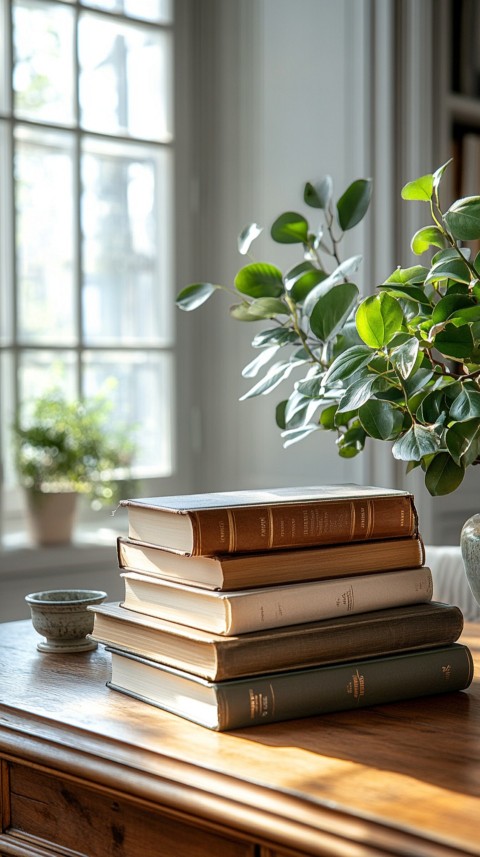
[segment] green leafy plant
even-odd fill
[[[38,398],[32,404],[31,415],[27,422],[17,418],[13,427],[16,467],[22,486],[35,492],[73,491],[88,495],[94,507],[104,504],[113,504],[117,501],[118,485],[117,478],[130,464],[134,447],[126,432],[112,429],[109,419],[111,405],[107,398],[100,396],[82,400],[68,400],[59,392],[54,390]]]
[[[276,421],[285,434],[285,446],[299,440],[323,426],[325,402],[323,379],[334,357],[353,342],[359,342],[353,319],[359,300],[359,288],[350,280],[362,261],[358,254],[341,261],[340,246],[346,232],[355,227],[364,217],[370,204],[372,184],[370,179],[359,179],[353,182],[335,203],[331,178],[327,175],[319,184],[305,184],[303,202],[320,217],[320,227],[312,228],[304,214],[291,211],[282,213],[271,226],[270,235],[276,243],[301,245],[302,260],[284,274],[275,264],[253,261],[241,268],[235,279],[233,288],[204,282],[192,284],[184,288],[177,297],[177,307],[188,311],[198,308],[218,290],[232,295],[237,302],[230,309],[231,315],[240,322],[268,322],[268,327],[254,336],[252,346],[260,352],[242,371],[245,378],[261,377],[242,398],[246,399],[273,391],[295,371],[307,373],[294,386],[289,398],[280,402],[276,408]],[[252,243],[263,230],[254,222],[244,229],[238,239],[238,250],[243,255],[249,254]]]
[[[471,249],[463,244],[480,238],[480,196],[458,199],[444,212],[441,207],[440,187],[448,162],[435,172],[408,183],[402,190],[402,199],[422,203],[429,208],[430,223],[416,232],[411,241],[412,252],[420,256],[430,251],[429,263],[394,271],[374,295],[362,301],[356,313],[356,327],[362,342],[345,350],[334,359],[323,380],[324,390],[342,389],[343,393],[332,414],[332,424],[345,436],[355,438],[355,451],[361,450],[367,437],[392,441],[392,456],[405,462],[408,470],[418,466],[424,470],[426,486],[432,495],[451,493],[460,485],[468,466],[480,462],[480,256],[471,259]]]
[[[447,494],[458,488],[469,466],[480,463],[480,253],[474,258],[466,243],[480,239],[480,196],[458,199],[445,211],[441,207],[440,186],[449,162],[433,172],[404,185],[402,199],[427,206],[430,222],[414,234],[411,243],[413,254],[427,256],[427,263],[396,269],[372,296],[359,300],[357,287],[347,280],[358,266],[359,256],[341,263],[338,254],[338,235],[357,224],[367,211],[371,189],[369,180],[355,181],[338,202],[335,217],[329,179],[319,186],[305,185],[305,202],[323,210],[327,233],[312,234],[304,216],[288,212],[277,218],[270,233],[277,242],[302,244],[307,259],[284,275],[273,265],[253,264],[241,269],[234,283],[243,300],[231,309],[233,316],[242,320],[270,319],[273,325],[255,336],[252,344],[263,351],[242,373],[252,377],[287,345],[294,348],[288,359],[272,363],[266,374],[243,398],[270,392],[297,367],[309,367],[303,378],[295,383],[289,398],[277,404],[276,417],[287,445],[321,429],[336,432],[339,455],[351,458],[363,450],[368,437],[391,442],[393,457],[406,463],[407,471],[419,466],[424,470],[426,486],[432,495]],[[204,302],[218,287],[203,282],[185,288],[176,299],[182,309],[192,309]],[[318,252],[327,249],[337,265],[327,276]],[[254,224],[240,238],[239,248],[242,252],[259,230]]]

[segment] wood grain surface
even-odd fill
[[[4,782],[28,781],[23,764],[43,775],[55,775],[76,786],[123,798],[145,811],[160,807],[170,818],[184,819],[198,828],[245,843],[244,853],[252,854],[250,844],[291,854],[338,855],[342,857],[389,854],[425,857],[480,854],[480,626],[467,625],[461,641],[469,645],[476,663],[475,679],[468,691],[218,734],[107,689],[110,656],[101,648],[89,654],[44,655],[36,651],[37,636],[28,621],[0,624],[0,755],[11,764],[4,767]],[[9,810],[4,806],[2,816],[5,830],[9,823]],[[2,838],[0,854],[23,853],[6,849]],[[225,853],[237,853],[234,843]]]

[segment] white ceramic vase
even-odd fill
[[[476,601],[480,606],[480,514],[476,513],[465,522],[461,532],[460,543],[462,556],[465,568],[466,575],[471,591]]]

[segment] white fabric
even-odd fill
[[[459,546],[433,546],[425,545],[426,557],[425,564],[431,568],[433,579],[433,600],[454,604],[462,610],[465,621],[480,621],[480,607],[476,602],[469,587]]]

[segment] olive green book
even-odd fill
[[[473,679],[473,661],[469,648],[459,643],[454,643],[449,646],[364,660],[279,673],[274,673],[222,682],[210,682],[195,676],[122,651],[111,650],[112,662],[111,679],[106,683],[109,687],[216,731],[223,731],[279,721],[319,715],[466,689]]]

